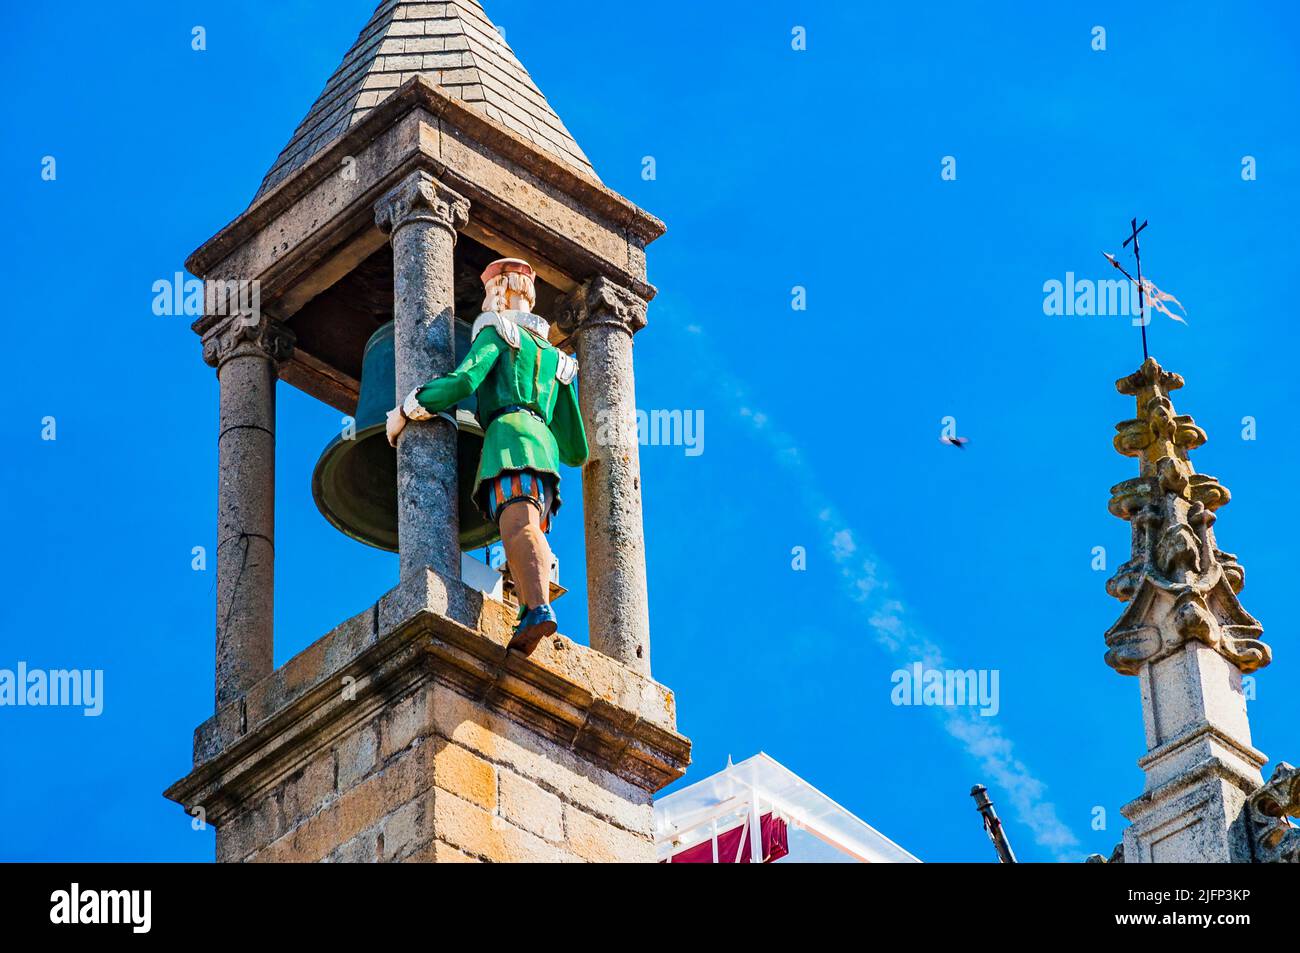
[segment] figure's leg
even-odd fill
[[[509,567],[522,603],[530,609],[549,603],[549,571],[552,558],[548,542],[540,526],[540,511],[532,501],[520,499],[507,504],[500,512],[498,523]]]
[[[507,560],[521,603],[527,610],[510,644],[512,648],[529,655],[541,639],[556,632],[555,616],[549,605],[549,581],[552,556],[545,534],[541,528],[541,513],[535,504],[527,500],[517,500],[508,504],[501,510],[498,521]]]

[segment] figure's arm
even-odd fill
[[[501,354],[502,342],[496,330],[489,326],[476,336],[466,357],[456,369],[449,374],[430,381],[412,391],[398,407],[389,412],[386,429],[389,443],[394,446],[407,420],[423,420],[444,412],[473,393],[483,382]]]
[[[489,327],[479,333],[466,357],[456,369],[447,375],[434,379],[413,391],[404,405],[404,409],[413,401],[430,414],[434,414],[444,411],[473,394],[486,378],[501,353],[501,341],[495,329]]]
[[[566,383],[560,385],[551,425],[552,431],[556,439],[558,452],[562,463],[569,466],[580,466],[586,461],[589,449],[573,383]]]

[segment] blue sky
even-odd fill
[[[1128,557],[1128,527],[1105,511],[1110,486],[1137,473],[1110,445],[1114,424],[1134,411],[1112,384],[1140,363],[1138,332],[1122,317],[1045,316],[1044,281],[1111,277],[1100,251],[1118,251],[1130,217],[1146,218],[1144,268],[1188,308],[1186,328],[1161,318],[1151,326],[1152,353],[1189,382],[1174,398],[1211,436],[1193,460],[1235,493],[1215,529],[1248,570],[1243,600],[1276,650],[1250,708],[1257,747],[1294,762],[1300,664],[1288,626],[1286,526],[1296,462],[1290,293],[1298,188],[1296,13],[1291,4],[1129,4],[533,3],[492,0],[486,6],[608,185],[669,223],[649,252],[650,279],[661,289],[636,344],[638,406],[704,413],[704,453],[663,445],[642,448],[654,675],[677,692],[680,727],[696,743],[689,781],[763,749],[925,860],[992,860],[967,790],[987,783],[1023,860],[1077,859],[1120,840],[1120,806],[1142,790],[1139,685],[1104,666],[1102,635],[1121,610],[1091,566],[1093,546],[1106,547],[1110,570]],[[0,859],[212,859],[213,843],[160,793],[189,768],[191,730],[211,712],[214,573],[191,570],[191,548],[215,543],[216,381],[184,319],[153,315],[151,285],[240,211],[372,11],[368,1],[90,4],[15,7],[0,45],[7,89],[3,161],[8,349],[0,495],[5,597],[0,602],[0,667],[104,669],[105,711],[0,708]],[[376,599],[394,583],[396,559],[344,539],[311,504],[309,473],[339,414],[282,384],[277,455],[277,664]],[[925,656],[1000,673],[997,716],[891,704],[891,672]],[[573,593],[558,605],[566,634],[586,639],[579,498],[573,491],[553,539]],[[938,442],[945,415],[971,440],[963,453]],[[207,28],[207,51],[190,50],[192,26]],[[41,180],[41,157],[56,157],[57,180]],[[807,311],[791,309],[792,287],[807,288]],[[792,27],[807,28],[807,50],[791,50]],[[1258,439],[1242,440],[1242,417],[1257,419]],[[44,417],[57,419],[57,440],[40,439]],[[943,156],[956,158],[956,180],[940,178]],[[1258,178],[1242,180],[1242,157],[1255,157]],[[1096,25],[1106,28],[1106,50],[1090,48]]]

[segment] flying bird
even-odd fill
[[[953,446],[959,449],[964,449],[964,445],[969,442],[967,437],[954,437],[944,436],[940,438],[943,443]]]

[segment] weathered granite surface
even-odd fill
[[[453,254],[457,231],[468,219],[469,205],[463,198],[422,171],[408,175],[377,204],[375,214],[380,230],[391,234],[394,270],[395,406],[399,406],[407,394],[428,381],[451,372],[456,367]],[[442,418],[410,422],[397,442],[399,572],[403,577],[429,566],[449,577],[458,576],[460,563],[456,427]]]
[[[575,340],[580,371],[579,402],[590,449],[583,477],[589,627],[592,645],[648,677],[650,670],[649,617],[633,361],[633,335],[646,325],[646,303],[628,290],[602,277],[581,285],[562,302],[557,318],[561,331]]]
[[[204,359],[217,370],[220,393],[218,448],[218,492],[215,705],[220,707],[271,671],[273,664],[273,633],[275,421],[277,366],[290,356],[294,337],[283,326],[260,315],[234,314],[215,326],[204,339]]]

